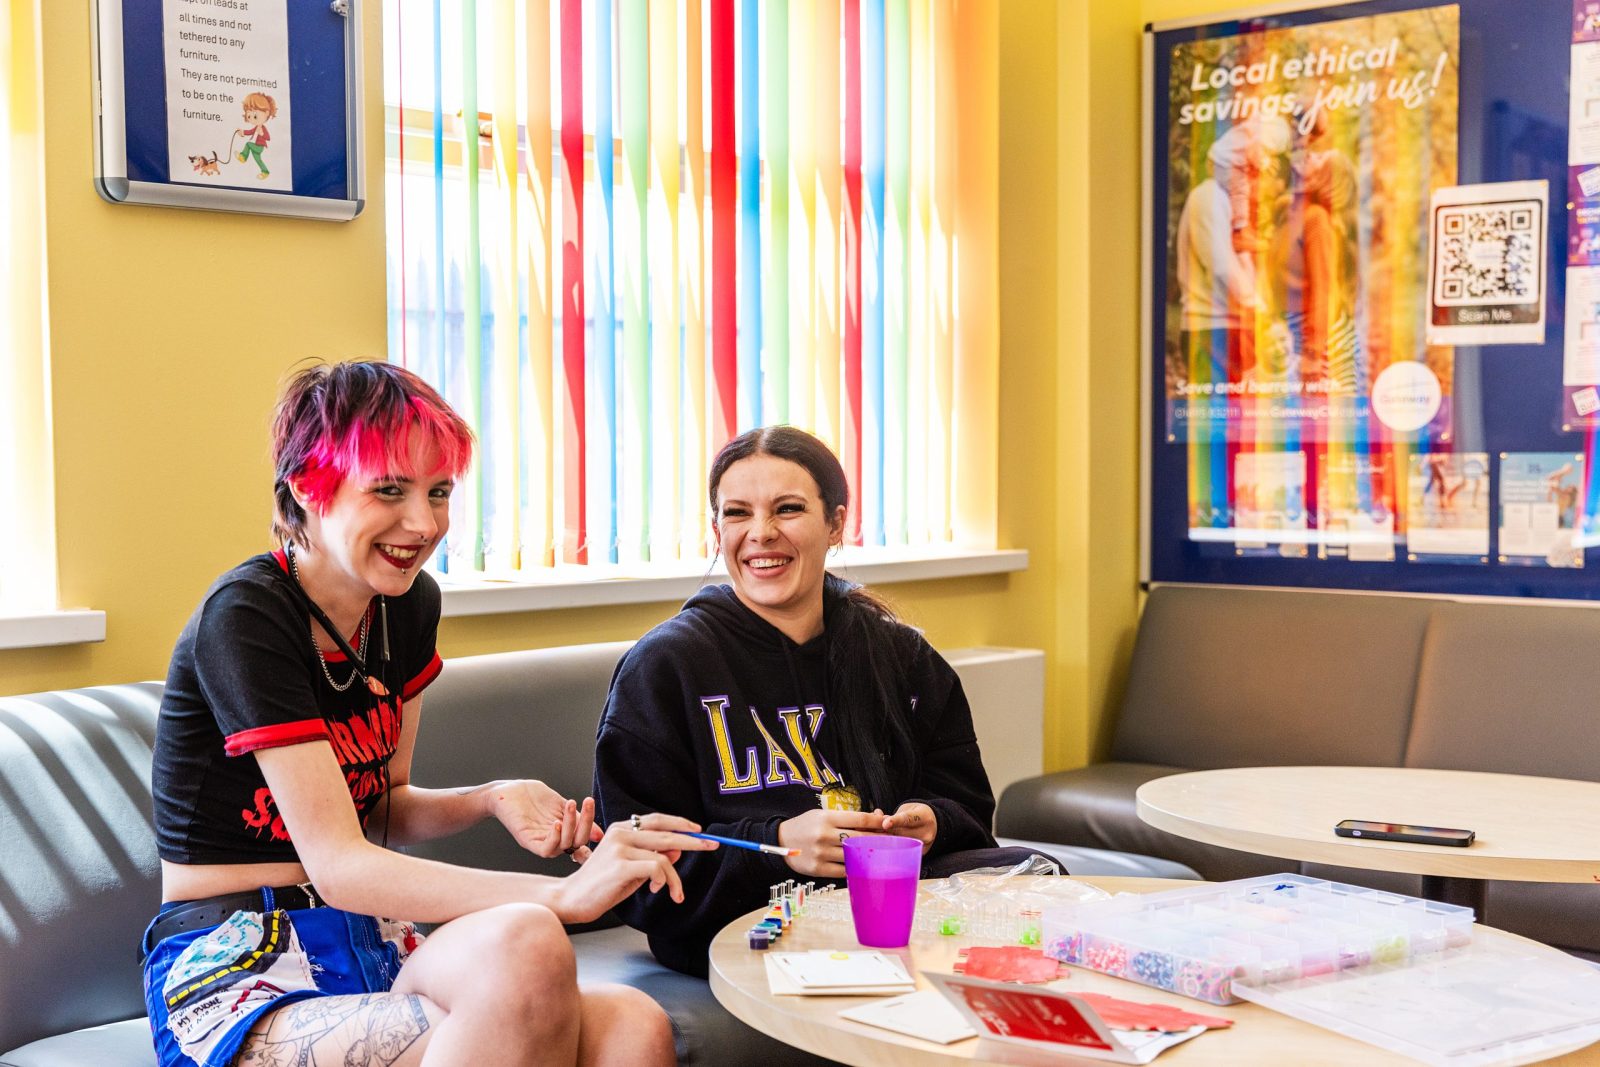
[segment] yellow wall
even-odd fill
[[[270,503],[265,424],[279,378],[301,356],[379,355],[385,345],[379,4],[367,3],[369,208],[353,223],[336,224],[109,205],[92,191],[88,4],[44,2],[46,181],[54,431],[61,603],[106,610],[109,636],[102,645],[0,652],[0,691],[11,693],[160,676],[177,630],[212,577],[264,545]],[[1043,647],[1049,654],[1045,756],[1048,767],[1076,766],[1104,746],[1107,707],[1116,701],[1135,614],[1136,504],[1138,57],[1140,16],[1115,1],[996,0],[1000,3],[1001,344],[1000,545],[1029,549],[1033,565],[1023,574],[895,585],[884,590],[942,647],[995,644]],[[661,604],[447,620],[440,641],[446,655],[634,637],[674,609]]]

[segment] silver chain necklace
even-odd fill
[[[336,681],[330,671],[323,651],[317,641],[315,623],[308,620],[308,627],[312,646],[327,682],[336,691],[342,693],[348,690],[361,674],[360,665],[353,666],[351,676],[342,684]],[[371,613],[369,608],[363,615],[359,630],[357,650],[359,655],[364,663],[366,654]],[[289,567],[295,582],[304,588],[298,572],[297,562],[293,552],[287,552]]]

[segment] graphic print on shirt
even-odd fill
[[[389,785],[388,761],[397,746],[404,703],[380,701],[373,707],[353,711],[346,720],[326,720],[327,738],[337,759],[363,827]],[[260,786],[252,798],[253,807],[240,810],[243,823],[259,838],[264,836],[274,841],[287,842],[291,839],[269,789]]]
[[[747,710],[766,751],[763,761],[756,746],[745,746],[741,759],[736,757],[727,719],[730,700],[726,694],[701,697],[699,702],[707,717],[712,741],[718,756],[719,776],[718,791],[723,794],[737,794],[790,785],[804,785],[819,791],[827,785],[840,783],[842,779],[812,747],[827,713],[820,704],[775,709],[790,747],[786,748],[762,720],[760,713],[754,706]]]

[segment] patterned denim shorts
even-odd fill
[[[302,999],[389,991],[403,963],[422,940],[414,925],[350,913],[329,907],[290,910],[238,911],[216,927],[179,933],[158,943],[143,963],[144,994],[160,1067],[229,1067],[252,1025],[266,1012]]]

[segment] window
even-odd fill
[[[996,426],[994,5],[935,0],[469,0],[461,5],[387,0],[384,10],[390,356],[436,384],[480,434],[480,460],[459,492],[440,568],[455,574],[508,575],[570,565],[659,565],[706,558],[708,544],[704,475],[713,452],[738,431],[785,421],[816,431],[840,453],[852,485],[848,541],[861,546],[994,545]]]
[[[0,558],[8,561],[0,570],[0,617],[36,616],[57,608],[47,373],[44,339],[44,248],[42,220],[42,152],[37,11],[30,0],[0,0],[0,117],[0,216],[4,221],[0,243],[0,500],[6,501],[5,520],[0,526]],[[0,645],[38,643],[38,633],[10,635],[0,626]]]

